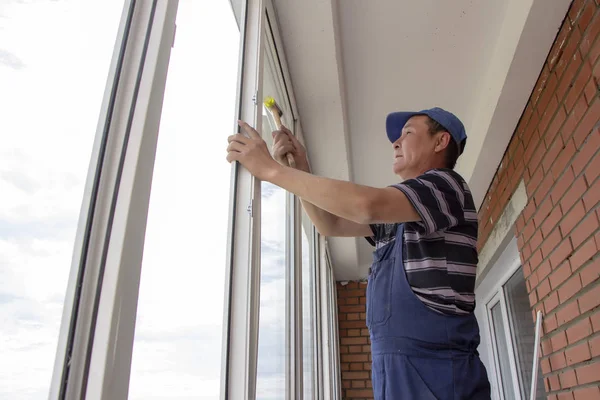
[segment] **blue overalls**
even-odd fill
[[[478,324],[473,313],[463,316],[443,315],[428,308],[415,296],[407,280],[403,261],[404,225],[400,224],[394,241],[376,250],[367,286],[367,324],[370,331],[372,358],[372,384],[375,400],[420,399],[454,399],[490,399],[490,387],[485,367],[479,358],[477,350],[480,340]]]

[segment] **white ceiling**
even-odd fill
[[[413,110],[441,106],[457,114],[467,129],[468,140],[466,149],[456,168],[470,184],[477,206],[481,203],[528,99],[571,0],[513,0],[491,1],[461,0],[446,1],[436,0],[273,0],[296,103],[314,172],[320,175],[381,187],[397,181],[391,170],[391,147],[385,134],[385,115],[395,110]],[[364,239],[331,238],[328,240],[337,280],[365,278],[373,250]]]

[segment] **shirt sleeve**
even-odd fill
[[[407,197],[421,217],[421,221],[411,223],[419,233],[426,235],[453,227],[465,221],[465,195],[463,187],[451,173],[441,170],[434,170],[418,177],[392,186],[403,192]]]

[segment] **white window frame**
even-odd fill
[[[511,332],[510,321],[510,310],[507,306],[504,287],[508,281],[522,266],[517,247],[516,239],[514,237],[506,247],[503,253],[494,264],[487,275],[476,289],[476,293],[485,293],[479,301],[484,307],[484,312],[479,314],[483,338],[482,342],[486,347],[489,359],[488,369],[490,382],[492,386],[492,396],[497,399],[504,400],[502,381],[499,366],[498,353],[493,322],[491,315],[491,308],[499,302],[504,326],[504,330],[507,340],[508,357],[514,393],[517,400],[522,399],[517,370],[517,361],[515,357],[515,351],[514,336]]]
[[[127,398],[128,393],[143,250],[155,155],[170,54],[175,38],[175,23],[178,1],[140,0],[125,0],[101,110],[80,213],[49,398],[53,400]],[[256,389],[260,295],[260,255],[261,183],[237,162],[231,168],[230,203],[225,290],[221,376],[221,399],[256,399]],[[315,306],[315,398],[340,399],[340,375],[335,281],[326,250],[326,242],[312,226],[311,263],[313,267]],[[244,0],[241,11],[240,48],[237,101],[238,108],[233,123],[233,131],[239,131],[235,120],[242,119],[262,131],[262,76],[264,51],[268,43],[265,37],[266,12],[271,16],[271,50],[282,47],[272,0]],[[297,198],[289,194],[288,199],[293,205],[289,223],[294,226],[287,243],[293,254],[288,263],[294,281],[288,310],[291,332],[290,343],[293,351],[289,367],[294,370],[287,388],[287,398],[294,399],[303,392],[302,313],[301,207]],[[289,101],[293,123],[292,130],[302,139],[290,78],[283,53],[279,52],[278,78]]]
[[[127,398],[140,272],[156,146],[170,54],[174,39],[177,0],[170,2],[125,0],[107,81],[89,167],[74,246],[71,269],[65,299],[49,399],[82,399]]]

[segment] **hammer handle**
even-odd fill
[[[271,113],[275,121],[276,125],[280,130],[282,126],[282,125],[279,113],[274,109],[270,109]],[[286,156],[288,164],[290,167],[295,168],[296,166],[294,158],[292,154],[287,152]]]

